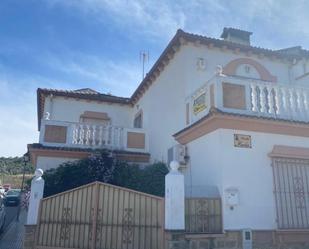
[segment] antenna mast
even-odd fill
[[[149,52],[147,51],[141,51],[140,54],[140,59],[142,63],[142,80],[144,79],[145,75],[145,65],[147,61],[148,63],[149,59]]]

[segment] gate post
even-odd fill
[[[27,221],[27,225],[36,225],[37,223],[40,201],[43,197],[44,187],[44,180],[42,177],[43,173],[43,169],[36,169],[35,174],[35,176],[31,182],[31,188],[29,205],[28,212]]]
[[[184,177],[182,173],[178,171],[179,167],[179,163],[176,161],[172,161],[170,164],[171,171],[165,176],[165,249],[169,249],[180,248],[178,249],[187,248],[186,243],[184,238],[185,224],[185,196],[184,181]]]
[[[185,197],[184,182],[184,178],[183,174],[178,171],[179,167],[179,163],[176,161],[172,161],[170,164],[171,171],[165,176],[165,230],[185,230]]]

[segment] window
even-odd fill
[[[141,111],[135,115],[134,122],[134,128],[142,128],[142,113]]]
[[[278,227],[280,229],[309,229],[309,204],[308,200],[309,192],[308,185],[309,187],[309,160],[292,158],[274,158],[273,161],[274,187],[274,191],[276,204]]]

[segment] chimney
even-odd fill
[[[227,28],[225,27],[221,35],[221,38],[223,38],[223,40],[235,43],[246,45],[250,46],[250,37],[252,34],[252,32],[231,28]]]

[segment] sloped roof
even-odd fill
[[[304,57],[309,58],[309,51],[300,47],[277,50],[266,49],[249,45],[240,44],[232,42],[186,32],[180,29],[178,29],[176,33],[162,53],[130,98],[121,97],[100,93],[92,89],[88,88],[66,91],[67,90],[45,89],[38,89],[38,123],[40,126],[40,119],[42,116],[42,99],[47,95],[52,94],[56,96],[60,96],[76,98],[113,103],[132,105],[138,101],[143,94],[155,80],[160,73],[173,57],[173,55],[180,49],[178,48],[187,42],[198,43],[202,45],[211,46],[233,50],[238,50],[239,52],[250,53],[259,55],[262,54],[273,59],[288,59],[286,60],[300,59]],[[239,32],[242,30],[233,29],[233,32]]]
[[[286,53],[281,50],[273,50],[249,45],[241,44],[220,39],[212,38],[205,36],[189,33],[182,30],[178,29],[175,35],[169,43],[158,59],[148,73],[131,97],[132,103],[135,103],[140,97],[148,88],[151,83],[158,76],[156,76],[160,71],[160,67],[164,68],[165,64],[164,61],[168,61],[177,50],[177,47],[180,47],[183,42],[182,41],[197,43],[208,46],[212,45],[212,46],[216,47],[221,48],[225,47],[226,49],[235,50],[246,53],[250,52],[250,53],[259,55],[262,54],[266,57],[272,58],[292,60],[296,58],[297,59],[304,57],[309,57],[309,51],[301,48],[301,53],[296,54],[294,53]],[[238,29],[232,29],[236,32]]]

